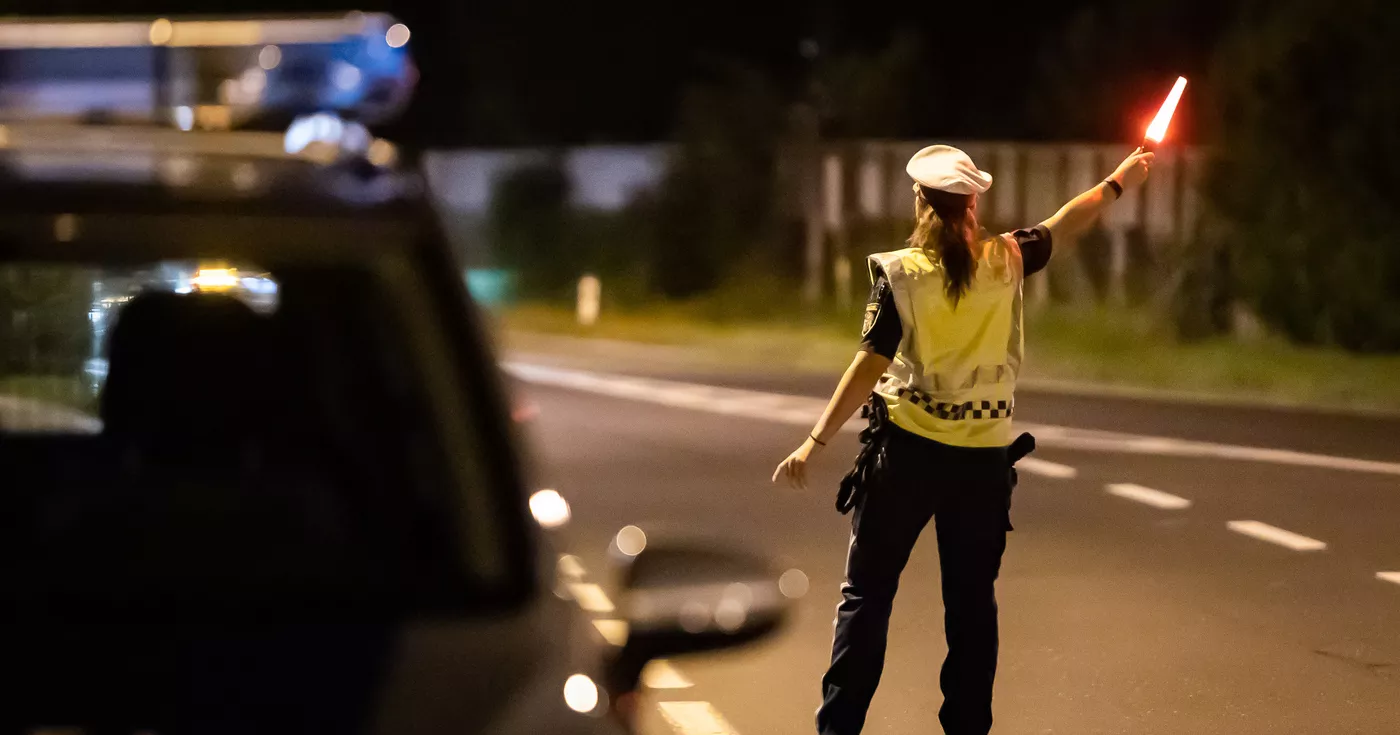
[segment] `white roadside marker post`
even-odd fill
[[[600,312],[601,282],[597,277],[591,274],[586,274],[580,278],[577,291],[577,320],[579,325],[587,327],[595,325]]]

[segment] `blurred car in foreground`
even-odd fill
[[[418,176],[381,140],[347,152],[330,143],[289,148],[280,134],[252,132],[187,132],[161,127],[108,128],[34,123],[4,127],[0,139],[0,472],[4,480],[0,661],[10,683],[0,715],[7,729],[70,728],[103,732],[208,733],[290,732],[619,733],[630,731],[641,667],[652,658],[735,645],[774,631],[788,614],[775,571],[754,555],[655,537],[618,555],[621,590],[611,642],[570,598],[545,526],[558,522],[558,508],[530,504],[499,371]]]

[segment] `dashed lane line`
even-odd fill
[[[1188,499],[1139,485],[1128,483],[1115,483],[1106,486],[1106,490],[1110,494],[1161,509],[1178,510],[1190,507],[1192,502]]]
[[[697,701],[669,701],[657,703],[663,716],[677,735],[739,735],[724,718],[709,702]]]
[[[602,638],[610,645],[620,647],[626,643],[629,632],[628,621],[612,619],[595,619],[591,622]]]
[[[1298,534],[1257,521],[1251,520],[1230,521],[1227,525],[1230,530],[1296,551],[1305,552],[1326,550],[1327,546],[1325,542]]]
[[[571,581],[579,581],[584,575],[584,569],[580,559],[576,556],[569,554],[559,555],[557,569],[562,577]]]
[[[568,588],[578,605],[585,611],[602,614],[613,613],[614,605],[599,585],[592,583],[573,582],[569,584]]]
[[[1023,471],[1040,476],[1058,479],[1072,479],[1078,476],[1078,470],[1074,467],[1038,459],[1033,457],[1024,457],[1016,463],[1016,467],[1019,471]]]
[[[647,378],[624,376],[514,362],[502,363],[505,370],[522,381],[677,407],[801,426],[810,428],[827,404],[823,399]],[[1036,435],[1038,446],[1085,451],[1232,460],[1396,476],[1400,478],[1400,463],[1369,460],[1261,447],[1243,446],[1041,424],[1022,424],[1018,427]],[[1047,466],[1037,462],[1021,465],[1029,472],[1063,480],[1070,477],[1063,465]],[[864,425],[858,419],[845,424],[843,431],[858,431]]]
[[[642,684],[649,689],[658,690],[664,690],[685,689],[693,686],[693,682],[673,666],[665,659],[657,659],[648,663],[642,673]]]

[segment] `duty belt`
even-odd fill
[[[841,481],[835,506],[839,513],[844,515],[854,508],[874,477],[885,469],[887,461],[886,443],[883,439],[890,425],[888,409],[883,398],[877,394],[872,394],[861,410],[862,417],[868,419],[868,426],[859,433],[859,440],[862,446],[852,468]],[[1013,489],[1018,481],[1015,464],[1036,449],[1035,437],[1028,433],[1021,433],[1007,448],[1009,483]]]

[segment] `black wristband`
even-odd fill
[[[1121,198],[1123,194],[1123,187],[1117,182],[1110,178],[1106,179],[1102,182],[1106,184],[1115,192],[1116,198]]]
[[[826,443],[819,440],[813,435],[809,433],[809,438],[817,444],[824,447],[826,446]]]

